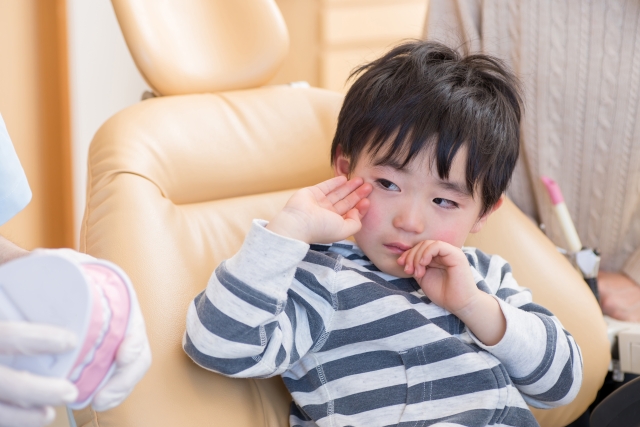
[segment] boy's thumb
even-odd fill
[[[344,215],[345,223],[344,229],[344,233],[347,237],[351,236],[359,231],[362,225],[360,220],[362,216],[359,210],[355,207],[350,210]]]
[[[354,208],[357,212],[359,216],[359,219],[363,218],[366,214],[368,211],[370,204],[370,202],[366,197],[358,202]]]

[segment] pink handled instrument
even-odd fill
[[[553,205],[567,243],[569,252],[579,252],[583,247],[567,208],[561,191],[557,183],[552,179],[543,175],[541,178],[547,190]]]

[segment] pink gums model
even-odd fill
[[[96,289],[93,300],[93,311],[89,331],[81,351],[71,371],[69,379],[75,384],[79,392],[78,398],[74,404],[80,407],[86,406],[86,402],[97,390],[98,386],[102,384],[110,374],[114,364],[116,353],[126,333],[130,311],[130,300],[128,287],[124,279],[112,269],[104,265],[83,264],[82,268],[89,281]],[[111,315],[105,315],[104,311],[109,311]]]

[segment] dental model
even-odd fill
[[[11,321],[24,321],[44,323],[69,329],[77,335],[80,343],[73,351],[58,355],[0,356],[0,363],[18,370],[24,370],[44,376],[68,378],[78,389],[78,398],[68,407],[78,409],[85,407],[102,384],[106,382],[114,371],[116,353],[127,332],[131,311],[132,286],[126,274],[117,266],[107,261],[94,259],[78,262],[62,256],[35,253],[0,266],[0,320]]]

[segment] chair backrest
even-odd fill
[[[112,0],[115,12],[129,49],[138,68],[152,89],[159,95],[171,95],[215,92],[261,86],[267,82],[278,70],[288,51],[289,41],[285,22],[274,0],[216,0],[212,1],[194,0],[167,1],[149,0]]]
[[[261,77],[249,77],[221,85],[227,91],[208,94],[169,96],[146,100],[115,115],[104,124],[94,138],[90,149],[87,202],[80,242],[82,251],[118,263],[130,276],[136,288],[146,321],[153,354],[153,365],[131,395],[120,407],[99,414],[88,408],[74,413],[78,426],[180,426],[184,425],[286,427],[290,397],[279,378],[266,380],[232,379],[196,367],[182,351],[181,344],[188,303],[202,290],[215,266],[238,250],[253,217],[269,218],[282,206],[294,189],[330,178],[329,148],[342,98],[340,94],[318,89],[275,86],[244,90],[228,90],[235,87],[248,87],[271,72],[267,65]],[[582,348],[586,375],[580,394],[571,405],[535,414],[544,426],[565,425],[580,414],[593,399],[605,375],[609,359],[605,328],[597,304],[582,280],[542,233],[511,204],[507,202],[471,242],[486,251],[500,254],[511,262],[518,281],[533,290],[534,300],[543,303],[558,316]],[[164,94],[185,76],[178,70],[176,76],[162,75],[156,68],[178,59],[179,43],[164,51],[153,39],[130,34],[158,34],[163,38],[180,37],[181,29],[206,23],[201,11],[225,10],[226,3],[261,4],[257,10],[274,12],[271,1],[188,0],[188,6],[150,24],[145,16],[132,13],[159,4],[180,5],[184,2],[157,2],[153,0],[113,0],[126,39],[139,67],[150,82],[159,75],[154,88]],[[226,74],[213,67],[203,80],[217,84],[228,74],[234,74],[238,61],[224,59],[226,55],[245,55],[234,51],[233,39],[225,38],[227,44],[212,42],[199,54],[216,56],[218,64],[231,64]],[[252,18],[246,23],[242,14],[211,17],[211,25],[222,21],[237,34],[238,27],[255,25],[252,10],[247,9]],[[279,53],[262,59],[272,64]],[[198,86],[196,92],[214,89]]]
[[[75,413],[79,425],[128,426],[155,425],[286,426],[289,397],[279,380],[235,380],[211,373],[192,364],[180,347],[188,303],[205,285],[215,266],[238,249],[253,217],[270,218],[284,203],[294,188],[310,185],[331,176],[328,151],[342,96],[318,89],[304,89],[282,86],[217,94],[178,96],[146,100],[114,116],[97,132],[90,150],[88,200],[81,239],[81,251],[116,262],[130,275],[138,293],[150,337],[154,360],[151,370],[121,407],[95,415],[89,409]],[[544,235],[508,201],[468,243],[508,258],[521,285],[532,288],[535,301],[543,304],[557,315],[582,348],[586,375],[580,394],[571,405],[549,411],[535,412],[542,425],[563,425],[579,415],[594,398],[608,366],[608,345],[598,305],[577,273]]]
[[[110,119],[96,134],[90,149],[88,199],[81,237],[81,251],[114,261],[129,274],[136,289],[146,322],[153,355],[152,367],[127,400],[114,410],[96,414],[88,408],[75,414],[78,426],[92,425],[125,427],[198,425],[246,427],[287,426],[289,397],[279,378],[267,380],[246,380],[230,379],[207,371],[195,365],[180,348],[188,304],[205,286],[215,266],[238,250],[253,217],[269,218],[282,206],[294,188],[313,184],[330,177],[329,146],[341,100],[341,95],[322,90],[280,86],[219,94],[191,95],[149,99],[125,110]]]

